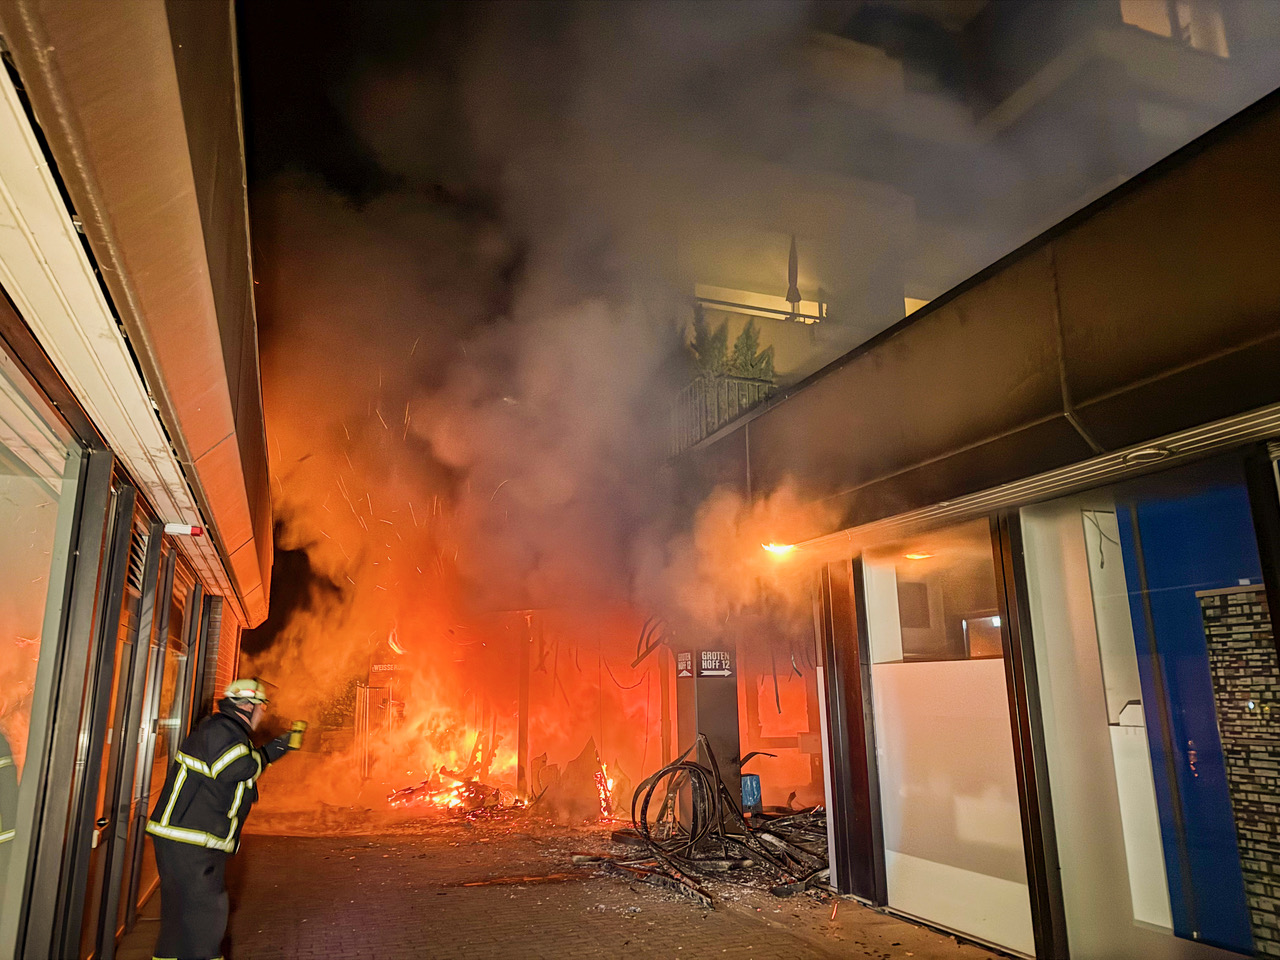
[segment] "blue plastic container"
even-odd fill
[[[741,778],[742,804],[744,812],[753,812],[758,813],[762,811],[762,797],[760,776],[753,774],[743,774]]]

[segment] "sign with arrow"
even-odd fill
[[[698,673],[698,677],[715,677],[728,678],[733,676],[733,665],[731,652],[722,650],[705,650],[700,652],[700,657]]]
[[[693,677],[692,660],[692,652],[678,652],[676,655],[677,678]]]

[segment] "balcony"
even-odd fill
[[[672,410],[671,455],[675,456],[689,449],[722,427],[773,395],[777,388],[773,381],[727,375],[703,374],[687,385],[679,394]]]

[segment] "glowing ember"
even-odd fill
[[[789,554],[797,548],[792,544],[782,544],[770,542],[761,544],[762,548],[769,553],[779,556]]]
[[[442,784],[436,776],[415,785],[395,791],[388,796],[388,806],[398,809],[419,806],[440,811],[468,814],[484,809],[503,805],[499,789],[475,780]]]

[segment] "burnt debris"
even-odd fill
[[[721,777],[716,759],[705,737],[701,735],[677,760],[644,779],[634,793],[631,810],[633,828],[613,831],[614,842],[636,849],[634,854],[573,856],[574,863],[664,887],[711,909],[715,900],[700,880],[713,878],[755,883],[765,881],[776,896],[789,896],[808,889],[827,890],[829,871],[827,848],[826,811],[820,807],[778,816],[764,814],[747,817]],[[705,765],[693,759],[700,747],[708,761]]]

